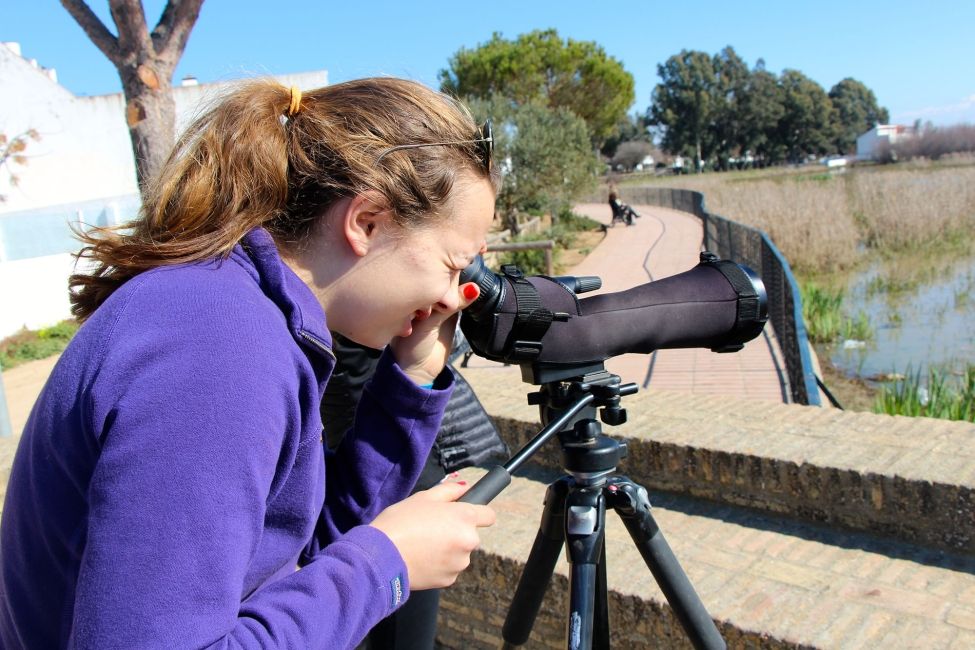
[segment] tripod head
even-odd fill
[[[626,410],[620,407],[620,397],[638,392],[638,386],[634,383],[621,385],[619,376],[606,371],[602,362],[581,364],[574,375],[568,373],[567,365],[560,366],[559,378],[543,383],[540,390],[528,396],[529,403],[539,406],[543,429],[504,464],[491,468],[459,501],[486,505],[510,483],[512,474],[555,434],[559,434],[563,449],[563,463],[567,471],[582,482],[592,480],[594,476],[609,474],[625,454],[625,446],[602,435],[600,423],[595,419],[597,413],[604,423],[612,425],[622,424],[626,419]]]
[[[591,395],[593,400],[562,424],[562,428],[557,433],[562,449],[562,467],[579,484],[593,484],[614,471],[619,463],[626,455],[626,444],[603,435],[600,422],[613,426],[624,423],[627,417],[626,410],[620,405],[621,397],[638,392],[636,384],[621,385],[620,377],[605,370],[601,362],[598,368],[588,366],[583,373],[566,380],[555,380],[544,383],[539,391],[528,395],[528,402],[539,406],[541,421],[545,423],[559,420],[582,396]]]
[[[604,363],[583,366],[578,373],[570,374],[564,379],[558,378],[547,380],[542,384],[540,390],[528,394],[528,403],[540,406],[540,420],[544,424],[554,421],[583,396],[591,394],[593,398],[584,411],[578,415],[579,419],[585,418],[594,419],[596,408],[601,408],[599,415],[603,422],[610,425],[617,425],[626,422],[626,410],[620,406],[620,397],[636,393],[638,389],[636,384],[621,385],[620,377],[605,370]],[[563,367],[559,374],[567,374]]]

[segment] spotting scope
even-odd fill
[[[601,364],[605,359],[627,353],[649,353],[659,349],[704,347],[719,352],[734,352],[760,334],[767,320],[767,294],[762,280],[749,268],[702,251],[699,263],[688,271],[622,291],[581,298],[577,295],[601,288],[599,277],[572,277],[526,276],[514,265],[502,265],[500,274],[489,270],[480,256],[461,273],[461,283],[476,282],[481,294],[462,314],[461,327],[475,354],[489,359],[521,365],[525,382],[540,383],[557,379],[560,368],[573,375],[588,365]]]

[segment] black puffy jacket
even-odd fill
[[[446,472],[503,458],[509,451],[470,385],[451,367],[456,381],[453,393],[448,403],[437,439],[417,488],[422,489],[436,483]],[[333,350],[337,360],[335,370],[327,385],[321,408],[322,417],[328,448],[335,448],[352,425],[357,405],[365,383],[373,374],[381,351],[359,345],[333,332]],[[450,360],[454,360],[470,347],[458,328]]]

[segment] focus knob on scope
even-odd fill
[[[554,279],[562,284],[575,294],[581,294],[600,289],[602,285],[601,278],[594,276],[582,276],[578,277],[572,276],[557,276]]]

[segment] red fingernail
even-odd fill
[[[457,481],[456,483],[459,485],[467,485],[467,482],[462,480],[463,481]]]
[[[464,297],[468,300],[474,300],[479,294],[479,290],[476,284],[470,283],[465,285],[463,289],[463,293]]]

